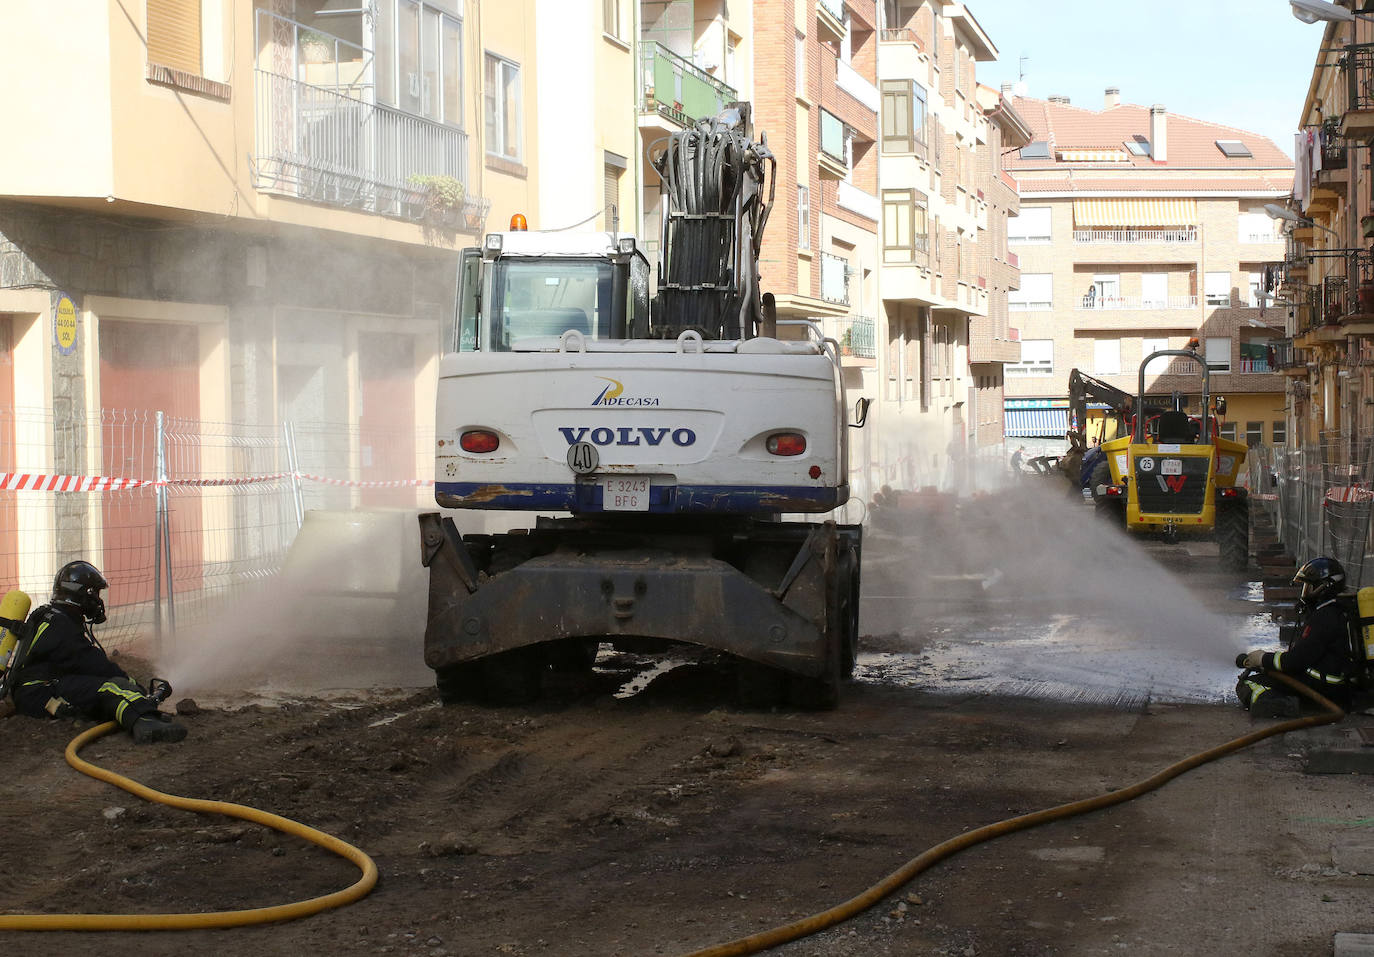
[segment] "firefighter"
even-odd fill
[[[1238,680],[1236,692],[1241,703],[1254,717],[1295,717],[1299,712],[1299,699],[1278,682],[1264,675],[1263,671],[1279,672],[1297,679],[1341,706],[1348,704],[1351,677],[1354,672],[1350,638],[1351,621],[1349,603],[1340,599],[1347,578],[1342,565],[1333,557],[1316,557],[1303,564],[1294,576],[1293,584],[1301,587],[1297,636],[1284,652],[1249,651],[1240,663],[1247,669]]]
[[[115,720],[139,743],[180,741],[186,737],[186,728],[158,710],[158,700],[111,661],[95,637],[91,626],[106,621],[105,606],[100,593],[108,584],[97,568],[87,561],[75,561],[64,565],[55,577],[51,601],[33,611],[27,621],[28,638],[16,661],[13,694],[16,711],[34,717],[70,718],[83,716],[96,720]],[[152,681],[163,697],[171,688],[157,678]]]

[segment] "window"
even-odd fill
[[[197,75],[201,75],[201,0],[147,0],[147,56],[149,62]]]
[[[614,38],[622,38],[621,15],[621,0],[603,0],[604,32]]]
[[[1169,340],[1165,338],[1142,338],[1141,361],[1143,362],[1147,357],[1155,352],[1162,351],[1169,349]],[[1164,373],[1170,359],[1167,357],[1155,360],[1151,367],[1156,374]]]
[[[1265,243],[1277,241],[1279,237],[1276,232],[1276,221],[1263,212],[1245,212],[1238,215],[1238,240],[1243,243]]]
[[[811,246],[811,234],[809,200],[809,187],[798,185],[797,190],[798,230],[798,248],[804,250],[809,250]]]
[[[457,127],[463,124],[463,70],[461,21],[415,0],[382,0],[375,8],[374,29],[376,90],[377,102]]]
[[[1051,157],[1048,141],[1035,141],[1020,149],[1019,152],[1019,158],[1023,160],[1040,159],[1049,160]]]
[[[1242,141],[1236,140],[1216,140],[1216,145],[1226,158],[1247,158],[1253,156],[1252,152]]]
[[[1020,288],[1009,293],[1008,304],[1010,311],[1050,310],[1053,305],[1053,273],[1022,273],[1020,280]]]
[[[620,218],[621,202],[620,195],[621,179],[628,166],[627,158],[606,150],[604,154],[604,188],[605,222],[607,230],[617,228]]]
[[[910,80],[883,80],[882,85],[882,148],[884,152],[918,152],[918,145],[924,145],[926,109],[926,94],[924,88]]]
[[[1035,243],[1050,243],[1052,239],[1051,225],[1052,211],[1050,207],[1023,207],[1018,216],[1008,218],[1008,242]]]
[[[1261,304],[1261,294],[1263,290],[1263,274],[1260,272],[1249,272],[1247,278],[1247,286],[1246,305],[1252,308],[1258,308]]]
[[[882,195],[883,229],[883,259],[885,263],[901,264],[914,262],[915,258],[913,212],[914,190],[883,190]]]
[[[1286,444],[1286,422],[1283,420],[1276,420],[1271,423],[1271,441],[1274,446],[1280,446]]]
[[[1094,339],[1094,367],[1096,374],[1101,375],[1119,374],[1121,370],[1120,365],[1120,339]]]
[[[1248,446],[1252,448],[1263,443],[1263,423],[1258,421],[1247,421],[1245,427],[1245,441]]]
[[[1231,441],[1236,441],[1236,424],[1233,422],[1228,422],[1221,425],[1219,429],[1219,433],[1220,437]]]
[[[1120,308],[1121,304],[1119,289],[1119,275],[1113,274],[1099,274],[1094,276],[1092,282],[1088,287],[1084,298],[1083,307],[1091,309],[1109,309]]]
[[[1205,362],[1209,371],[1214,372],[1231,372],[1231,339],[1227,337],[1207,337],[1205,341]]]
[[[1053,373],[1053,339],[1041,339],[1039,340],[1022,340],[1021,345],[1021,361],[1015,364],[1007,364],[1003,370],[1007,376],[1015,375],[1036,374],[1041,375]]]
[[[512,62],[488,53],[485,58],[484,88],[486,153],[519,162],[521,154],[519,141],[520,115],[519,67]]]
[[[1206,305],[1213,306],[1231,306],[1231,274],[1227,272],[1206,272],[1205,277],[1205,297]]]
[[[807,52],[805,35],[798,30],[794,37],[795,55],[795,75],[796,95],[805,96],[807,86],[806,82],[807,68]]]
[[[1151,309],[1166,309],[1168,305],[1168,273],[1143,273],[1141,277],[1142,303],[1142,308]]]

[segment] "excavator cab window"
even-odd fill
[[[603,259],[512,258],[498,259],[488,267],[492,275],[490,301],[484,311],[491,327],[484,348],[495,351],[510,351],[520,339],[560,336],[567,331],[574,330],[591,339],[613,337],[618,311],[613,293],[615,264]]]

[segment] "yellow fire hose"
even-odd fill
[[[918,875],[940,861],[976,844],[1018,831],[1123,803],[1156,789],[1185,772],[1269,737],[1295,730],[1337,722],[1345,716],[1344,711],[1324,696],[1286,675],[1268,670],[1267,676],[1283,682],[1322,707],[1324,712],[1279,723],[1247,734],[1178,762],[1135,784],[1120,790],[993,823],[965,833],[932,847],[862,893],[832,908],[769,930],[692,952],[684,957],[731,957],[756,953],[818,932],[852,917],[885,899]]]
[[[46,914],[0,915],[0,930],[132,931],[224,928],[291,920],[352,903],[369,894],[379,876],[374,861],[358,848],[317,829],[271,813],[233,803],[187,798],[156,791],[128,778],[86,762],[77,754],[84,745],[119,728],[117,722],[107,722],[81,733],[68,744],[64,757],[75,770],[120,788],[146,800],[189,811],[220,814],[263,825],[306,840],[354,863],[363,874],[351,887],[323,896],[282,905],[230,911],[160,914]]]

